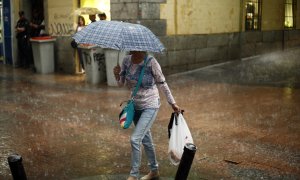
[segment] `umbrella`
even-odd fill
[[[82,14],[91,15],[102,14],[103,12],[98,9],[99,8],[89,7],[83,7],[79,8],[74,11],[74,15],[84,15]]]
[[[163,45],[160,41],[149,29],[142,25],[116,21],[98,21],[93,23],[92,23],[80,31],[76,33],[73,37],[77,43],[84,44],[91,44],[99,46],[103,48],[109,48],[117,50],[126,51],[138,51],[161,52],[165,49]]]

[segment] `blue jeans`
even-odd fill
[[[141,154],[142,156],[141,148],[141,144],[143,144],[146,155],[148,159],[148,164],[150,168],[151,171],[157,171],[158,169],[158,164],[156,158],[155,150],[150,130],[151,127],[156,118],[158,111],[158,109],[146,109],[142,110],[136,110],[134,120],[135,128],[131,136],[131,144],[132,148],[131,161],[131,167],[130,176],[138,177],[139,175],[139,170],[141,162]]]

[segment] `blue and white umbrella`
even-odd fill
[[[124,51],[140,51],[157,52],[161,53],[165,49],[163,45],[160,41],[149,29],[144,26],[137,24],[128,23],[115,21],[98,21],[93,23],[92,23],[80,31],[76,33],[73,37],[77,43],[82,44],[91,44],[99,46],[103,48],[109,48]]]

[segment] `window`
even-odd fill
[[[296,0],[285,0],[285,16],[284,27],[287,28],[295,28],[295,22],[296,18],[295,14],[297,13],[295,13],[296,7]]]
[[[260,30],[261,26],[261,0],[247,0],[246,3],[246,10],[245,25],[245,29],[248,30]]]

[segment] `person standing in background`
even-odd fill
[[[98,14],[98,16],[100,20],[106,20],[107,18],[105,13],[104,12],[100,14]]]
[[[75,32],[79,32],[81,30],[85,27],[85,20],[83,16],[78,16],[77,26]]]
[[[96,22],[96,15],[94,13],[93,15],[89,15],[89,20],[90,18],[91,23]]]
[[[32,64],[32,60],[30,50],[31,50],[30,45],[29,38],[30,40],[30,25],[29,21],[25,18],[25,14],[24,11],[19,11],[19,19],[15,28],[18,47],[18,56],[20,64],[21,67],[26,68],[30,68],[28,67]]]
[[[83,16],[78,16],[78,20],[76,29],[75,31],[76,33],[82,30],[85,26],[85,20]],[[78,55],[80,64],[81,66],[81,72],[84,72],[85,67],[84,66],[82,55],[81,49],[80,48],[76,48],[77,50]]]
[[[30,23],[31,31],[31,37],[36,37],[41,36],[41,31],[45,29],[45,27],[43,23],[44,17],[43,19],[43,15],[39,12],[40,11],[36,9],[34,10],[33,11],[33,15],[32,19]]]

